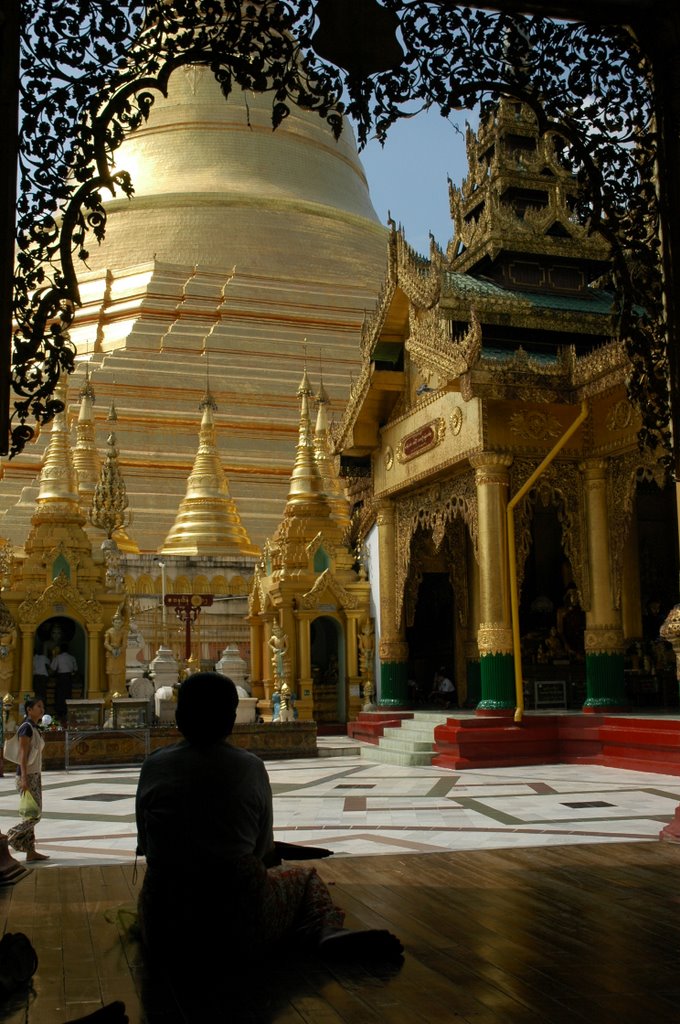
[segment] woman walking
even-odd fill
[[[16,771],[17,789],[20,795],[28,791],[37,805],[37,814],[32,817],[27,817],[9,830],[7,836],[9,844],[15,851],[26,852],[26,862],[36,862],[49,859],[47,855],[38,853],[35,848],[35,827],[40,819],[42,807],[41,773],[44,738],[37,727],[44,714],[44,704],[40,697],[28,697],[24,703],[26,716],[17,732],[19,743],[19,758]]]

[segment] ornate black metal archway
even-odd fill
[[[673,106],[660,57],[631,28],[647,7],[647,1],[620,3],[567,4],[498,2],[476,7],[422,0],[152,0],[9,0],[0,42],[5,53],[20,39],[19,191],[13,300],[14,331],[11,364],[12,403],[4,430],[14,456],[59,407],[52,395],[60,371],[72,371],[75,352],[67,331],[79,304],[78,267],[86,264],[89,248],[103,238],[107,224],[102,192],[134,195],[134,183],[124,170],[114,171],[114,151],[147,115],[156,93],[165,91],[170,73],[182,63],[210,65],[226,95],[234,85],[272,92],[272,126],[279,124],[293,102],[318,111],[339,133],[344,110],[357,124],[360,143],[375,132],[381,139],[414,102],[438,106],[443,113],[493,101],[501,93],[515,96],[532,105],[543,131],[557,132],[565,139],[565,155],[587,185],[590,228],[607,236],[614,254],[612,288],[617,297],[620,329],[634,367],[629,392],[643,414],[642,444],[671,450],[675,355],[669,363],[668,325],[674,327],[672,240],[678,232],[673,194],[663,192],[669,154],[663,119]],[[617,23],[624,7],[630,15],[625,26]],[[371,19],[372,33],[361,32],[365,19]],[[657,187],[657,161],[661,164],[661,194]]]

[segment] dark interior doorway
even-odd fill
[[[417,702],[425,700],[432,689],[434,673],[438,667],[444,666],[449,677],[455,682],[455,637],[454,596],[448,572],[424,572],[419,587],[413,625],[406,630],[406,638],[409,649],[409,679],[412,683],[412,694]]]

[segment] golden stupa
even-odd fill
[[[207,392],[201,404],[202,413],[199,446],[192,472],[188,479],[186,496],[181,503],[174,523],[162,546],[162,555],[187,555],[192,556],[239,553],[256,555],[260,552],[250,541],[235,504],[229,493],[228,484],[217,450],[215,422],[213,414],[217,407],[211,393]]]
[[[261,546],[278,524],[285,503],[298,418],[294,394],[303,368],[305,348],[323,364],[327,391],[336,409],[342,407],[358,364],[360,328],[384,274],[387,234],[372,206],[350,125],[336,142],[327,123],[314,112],[294,110],[274,132],[271,126],[272,95],[235,92],[227,102],[207,67],[178,68],[170,78],[167,99],[158,95],[147,121],[117,151],[117,167],[131,172],[134,198],[105,198],[108,220],[104,244],[91,243],[87,267],[78,274],[82,303],[70,334],[81,356],[89,355],[88,374],[100,403],[92,411],[97,446],[102,449],[106,438],[105,411],[115,397],[118,417],[116,432],[139,551],[159,553],[175,521],[196,456],[196,408],[204,393],[208,357],[212,392],[220,408],[221,449],[230,453],[223,467],[244,528],[253,545]],[[17,459],[5,464],[0,500],[0,534],[20,550],[28,533],[45,443],[43,436]],[[82,363],[69,381],[69,422],[78,419],[86,376]],[[94,465],[89,438],[80,433],[76,455],[92,477]]]

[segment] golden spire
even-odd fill
[[[96,487],[100,475],[101,459],[96,445],[93,407],[95,400],[95,394],[90,378],[90,366],[86,364],[86,380],[80,390],[80,408],[76,428],[76,442],[72,455],[77,474],[81,508],[87,516],[89,512]]]
[[[297,393],[300,398],[300,410],[299,433],[295,462],[292,473],[286,510],[294,510],[296,506],[312,504],[326,508],[326,516],[330,513],[319,468],[315,456],[309,410],[309,398],[313,395],[305,365],[302,379]]]
[[[99,480],[95,488],[89,517],[92,525],[105,531],[110,540],[116,532],[124,536],[124,528],[130,521],[129,505],[125,485],[118,462],[118,452],[115,433],[111,431],[107,439],[107,449]],[[107,419],[114,422],[118,419],[113,401]]]
[[[31,521],[36,525],[46,519],[58,518],[64,522],[74,522],[82,525],[85,520],[79,508],[78,479],[72,456],[70,438],[66,418],[67,375],[62,374],[55,390],[55,397],[64,404],[62,411],[56,413],[52,422],[51,435],[46,451],[39,479],[39,490],[37,500],[37,509]]]
[[[217,407],[211,394],[208,390],[198,408],[203,410],[198,449],[193,468],[188,480],[186,494],[180,505],[175,522],[160,550],[162,554],[191,555],[205,555],[235,552],[246,554],[259,554],[259,549],[252,544],[229,492],[227,480],[217,451],[215,422],[213,414]]]
[[[337,472],[331,448],[328,426],[328,408],[330,401],[323,383],[323,377],[321,374],[319,392],[317,396],[318,408],[313,444],[316,462],[319,468],[323,484],[331,509],[331,513],[343,530],[350,529],[350,506],[340,479]]]

